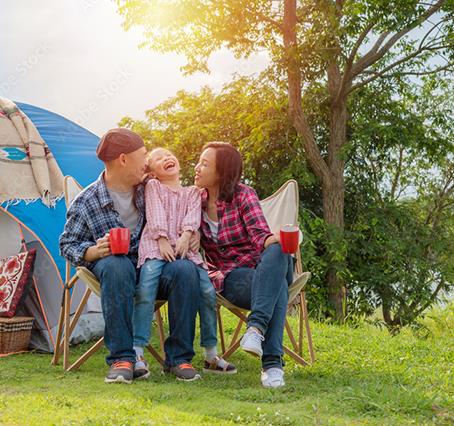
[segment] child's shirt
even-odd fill
[[[139,257],[137,266],[139,267],[148,259],[163,259],[159,249],[158,239],[165,236],[175,251],[176,241],[184,231],[189,231],[193,232],[199,230],[201,219],[201,191],[194,186],[188,187],[172,188],[160,183],[158,179],[152,179],[147,182],[145,190],[145,196],[146,224],[141,237],[139,247]],[[203,265],[203,260],[199,252],[188,251],[187,258],[192,261],[197,265]]]

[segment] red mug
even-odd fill
[[[294,225],[283,225],[280,230],[280,240],[283,253],[294,254],[297,252],[299,244],[299,230],[298,226]]]
[[[129,250],[130,242],[130,228],[112,228],[109,232],[109,237],[111,253],[115,255],[118,254],[128,254]]]

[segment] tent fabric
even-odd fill
[[[53,206],[63,195],[63,176],[54,156],[40,135],[33,123],[13,102],[8,99],[0,97],[0,116],[1,120],[0,131],[0,160],[3,164],[0,170],[0,201],[25,200],[34,201],[40,199],[46,206]],[[12,175],[17,178],[13,182],[9,179]]]
[[[96,148],[99,140],[97,136],[78,125],[55,113],[27,104],[16,102],[17,106],[27,115],[37,128],[42,138],[46,142],[57,161],[64,175],[71,175],[84,187],[96,180],[103,168],[103,164],[96,156]],[[65,260],[59,256],[58,240],[64,226],[66,214],[66,207],[62,198],[53,209],[49,209],[40,201],[28,204],[23,201],[17,204],[9,206],[8,211],[33,230],[49,251],[52,257],[56,263],[62,277],[65,277]]]
[[[53,344],[61,303],[62,292],[66,269],[65,261],[59,254],[58,242],[66,220],[66,209],[64,199],[60,199],[54,208],[48,208],[40,200],[30,203],[23,201],[11,204],[6,202],[0,205],[0,257],[19,252],[23,247],[22,238],[28,248],[37,248],[34,276],[34,291],[31,291],[24,307],[24,314],[33,314],[35,320],[31,343],[32,348],[48,352],[53,351]],[[97,136],[59,115],[35,106],[16,102],[17,106],[25,113],[37,128],[42,138],[49,147],[64,175],[71,175],[85,187],[96,179],[104,167],[96,156],[96,150],[99,140]],[[83,328],[75,330],[73,342],[83,341],[103,333],[103,327],[99,304],[94,301],[90,306],[96,306],[93,310],[98,312],[93,319],[93,314],[88,314]],[[72,313],[76,308],[85,289],[85,285],[75,285],[73,294]]]

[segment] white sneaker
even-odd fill
[[[264,337],[259,332],[252,328],[248,328],[246,332],[243,336],[240,342],[241,348],[245,351],[256,357],[261,358],[263,354],[262,345],[262,341],[264,341]]]
[[[270,368],[261,372],[261,381],[263,386],[267,388],[276,388],[281,387],[285,385],[284,376],[284,371],[279,368]]]

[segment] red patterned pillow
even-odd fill
[[[13,317],[19,304],[25,299],[29,285],[32,279],[34,262],[36,255],[36,248],[32,250],[15,255],[0,259],[0,317]]]

